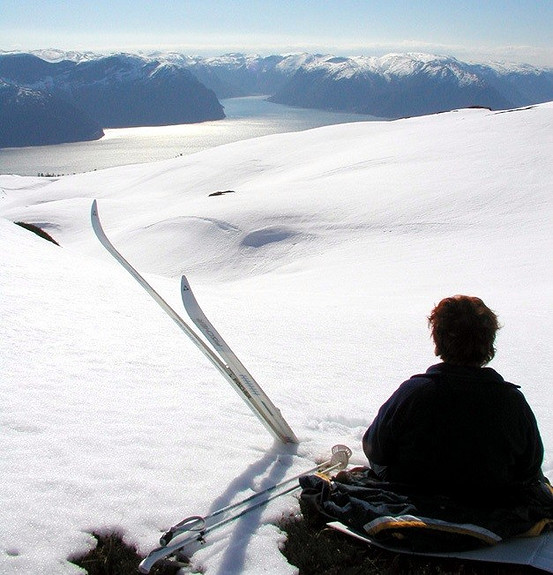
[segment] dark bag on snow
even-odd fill
[[[472,506],[448,497],[429,494],[413,493],[404,485],[393,484],[379,480],[369,468],[358,468],[348,472],[342,472],[332,480],[319,475],[310,475],[299,478],[302,489],[301,499],[309,508],[321,514],[328,521],[337,521],[391,548],[421,552],[461,551],[496,544],[509,537],[539,535],[543,530],[553,528],[553,492],[549,484],[540,482],[524,488],[523,496],[515,505],[503,507]]]

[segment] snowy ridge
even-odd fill
[[[318,54],[298,53],[275,55],[269,57],[258,54],[232,53],[216,56],[199,56],[187,55],[179,52],[155,51],[154,52],[140,53],[140,57],[147,57],[155,60],[186,64],[203,63],[238,67],[246,65],[257,66],[261,60],[278,58],[280,67],[287,68],[295,71],[298,67],[315,62],[320,63],[338,58],[334,55],[328,54],[324,55]],[[432,62],[451,63],[461,62],[453,57],[420,52],[408,52],[406,53],[391,53],[380,57],[362,56],[338,57],[343,60],[357,62],[364,68],[371,71],[386,71],[392,61],[397,68],[397,72],[405,74],[412,70],[413,63],[418,62],[425,64]],[[79,62],[101,58],[108,54],[88,51],[83,52],[54,49],[42,49],[29,52],[49,62],[56,62],[67,60]],[[491,67],[500,73],[504,73],[536,71],[551,71],[551,67],[504,61],[492,61],[478,64]],[[17,52],[0,50],[0,54],[12,54]]]
[[[159,534],[187,515],[204,515],[314,466],[338,442],[353,448],[352,464],[364,464],[360,438],[381,404],[404,379],[436,362],[424,319],[438,299],[458,292],[478,295],[498,313],[502,325],[492,366],[521,388],[537,415],[545,446],[544,474],[553,476],[553,402],[548,384],[553,371],[551,277],[553,198],[553,102],[527,108],[497,112],[475,109],[389,122],[355,123],[245,141],[166,161],[50,179],[0,176],[0,298],[2,357],[0,436],[3,448],[0,550],[0,572],[7,575],[34,573],[78,574],[67,558],[93,546],[91,531],[118,531],[145,553],[156,545]],[[205,312],[283,414],[301,441],[297,448],[275,446],[245,405],[130,277],[116,265],[95,238],[88,219],[92,199],[97,197],[105,230],[128,259],[176,310],[179,305],[179,276],[185,271]],[[222,530],[192,560],[207,573],[294,573],[277,548],[282,535],[273,523],[298,507],[294,497],[286,497]],[[40,225],[62,245],[56,246],[13,224],[14,220]],[[210,193],[227,188],[235,193],[212,197]]]
[[[408,76],[426,70],[441,70],[445,68],[459,70],[464,65],[455,58],[422,53],[393,53],[379,57],[369,57],[363,56],[347,58],[337,58],[333,56],[318,57],[301,64],[306,68],[326,68],[330,72],[334,69],[350,69],[355,70],[359,73],[372,73],[387,76]]]
[[[201,70],[210,69],[235,73],[239,71],[246,71],[252,74],[261,73],[278,73],[290,78],[299,70],[309,71],[322,69],[329,75],[337,75],[341,78],[349,78],[360,75],[378,75],[389,79],[407,77],[423,73],[436,76],[452,72],[462,83],[481,82],[479,72],[493,73],[499,76],[525,75],[530,76],[549,74],[553,73],[553,69],[525,64],[504,62],[476,63],[467,63],[450,56],[413,52],[409,53],[393,53],[378,57],[364,56],[338,57],[328,54],[324,55],[304,53],[266,56],[255,54],[232,53],[214,57],[206,57],[187,55],[176,52],[157,52],[135,55],[127,53],[112,54],[108,56],[134,60],[139,69],[147,63],[164,63],[193,70]],[[79,63],[90,62],[108,57],[107,55],[90,52],[67,52],[51,49],[49,50],[36,50],[31,53],[47,61],[55,63],[70,61]],[[13,53],[0,51],[0,55]]]
[[[420,53],[390,54],[380,57],[343,57],[307,53],[267,56],[234,53],[215,57],[188,56],[174,52],[153,52],[149,54],[113,54],[103,56],[47,50],[31,54],[0,53],[0,80],[53,95],[72,106],[56,120],[59,125],[75,124],[75,131],[81,133],[86,127],[86,139],[99,137],[99,128],[179,124],[222,119],[225,113],[218,99],[252,95],[269,95],[271,101],[284,105],[370,115],[379,118],[396,118],[431,114],[464,107],[485,107],[496,110],[535,104],[553,99],[553,70],[524,66],[469,64],[451,57]],[[22,145],[13,117],[18,111],[5,92],[0,94],[0,131],[5,134],[0,146],[52,144],[50,129],[37,130],[31,143],[28,129]],[[44,118],[29,105],[22,115],[32,117],[35,125]],[[85,121],[90,117],[96,125],[91,129]],[[67,141],[61,134],[55,143]],[[57,113],[46,109],[44,115]]]
[[[271,100],[286,105],[361,113],[390,118],[433,113],[460,107],[479,106],[501,109],[549,101],[553,96],[553,70],[518,64],[474,64],[463,62],[452,57],[421,53],[390,54],[380,57],[359,56],[349,57],[303,53],[266,57],[256,55],[230,54],[214,58],[189,58],[181,61],[221,98],[255,93],[271,95]],[[155,54],[162,59],[163,55]]]

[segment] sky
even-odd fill
[[[218,55],[234,51],[266,55],[294,52],[317,52],[341,55],[381,55],[392,52],[420,51],[454,56],[469,61],[510,61],[553,66],[553,0],[419,0],[363,1],[359,0],[158,0],[1,0],[0,50],[28,50],[52,48],[82,51],[129,51],[173,50],[189,54]]]

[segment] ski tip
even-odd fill
[[[185,275],[182,275],[181,278],[181,293],[192,291],[189,283]]]
[[[91,224],[97,236],[101,230],[101,226],[98,212],[97,201],[98,200],[94,199],[91,206],[90,217]]]

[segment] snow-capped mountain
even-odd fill
[[[177,53],[151,53],[150,57],[169,62],[186,67],[203,83],[214,91],[219,99],[252,95],[271,95],[281,88],[302,65],[315,57],[311,55],[303,54],[285,56],[281,55],[274,55],[266,57],[253,54],[232,53],[214,57],[185,56]]]
[[[149,56],[187,67],[207,86],[214,90],[219,98],[257,94],[269,94],[272,101],[295,106],[363,113],[392,118],[402,116],[419,115],[470,106],[482,106],[496,109],[527,105],[551,100],[553,96],[553,69],[516,64],[469,64],[451,57],[420,53],[390,54],[380,57],[337,57],[332,55],[294,54],[267,57],[234,53],[212,58],[207,58],[155,53]]]
[[[103,127],[116,127],[188,123],[224,118],[223,108],[217,99],[258,94],[269,95],[271,101],[291,106],[367,114],[383,118],[392,118],[421,115],[468,107],[503,109],[553,100],[553,69],[504,64],[469,64],[450,57],[419,53],[391,54],[380,57],[340,57],[316,54],[296,54],[264,56],[235,53],[216,57],[187,56],[183,54],[154,52],[146,55],[117,54],[108,56],[74,52],[64,53],[58,50],[44,50],[29,54],[0,53],[0,78],[9,83],[59,97],[91,117]],[[0,126],[10,122],[10,108],[4,103]]]
[[[132,55],[121,54],[96,58],[90,57],[50,62],[31,54],[2,54],[0,58],[0,79],[14,86],[41,94],[45,103],[43,109],[28,115],[30,121],[40,125],[44,115],[53,115],[49,102],[62,100],[68,109],[74,109],[89,117],[102,128],[191,123],[224,118],[223,108],[213,92],[200,83],[185,67]],[[0,95],[0,128],[7,133],[7,126],[13,123],[17,113],[12,101],[3,91]],[[82,130],[82,122],[78,114],[68,114],[59,118],[59,124],[68,125],[71,131]],[[27,130],[27,145],[51,143],[48,131],[33,131],[35,138],[28,140],[31,133]],[[7,140],[3,145],[19,145],[20,135],[15,134],[13,138]]]
[[[499,109],[545,101],[553,97],[553,70],[526,69],[522,71],[507,67],[502,69],[466,64],[453,58],[418,54],[392,54],[378,58],[373,57],[340,58],[324,56],[302,65],[285,85],[272,96],[271,100],[282,104],[354,112],[389,118],[429,114],[459,108],[477,106]]]

